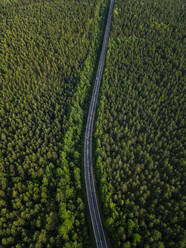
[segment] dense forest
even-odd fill
[[[80,149],[82,126],[84,115],[83,109],[87,93],[91,86],[93,71],[96,61],[96,56],[101,38],[100,32],[107,1],[96,0],[70,1],[62,0],[46,1],[21,0],[17,1],[0,1],[0,33],[1,37],[0,44],[0,248],[49,248],[60,247],[73,248],[88,247],[91,241],[87,221],[81,178],[81,166]]]
[[[184,75],[185,31],[184,0],[116,0],[105,68],[98,107],[94,136],[96,144],[95,150],[97,179],[102,209],[104,215],[106,228],[113,246],[117,248],[143,247],[148,248],[184,248],[186,243],[185,230],[186,193],[185,188],[185,153],[184,144],[185,130],[184,113],[185,105],[184,96],[185,92],[184,83],[185,79]]]

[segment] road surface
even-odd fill
[[[98,66],[95,83],[93,91],[87,120],[85,137],[84,150],[84,169],[86,189],[89,209],[92,224],[97,248],[107,248],[107,244],[103,228],[102,221],[100,215],[97,201],[95,188],[93,171],[92,162],[92,138],[94,118],[95,114],[98,95],[100,85],[104,66],[107,47],[110,29],[112,13],[113,10],[114,0],[111,0],[109,10],[107,21],[101,53]]]

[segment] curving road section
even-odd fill
[[[107,244],[103,228],[102,221],[100,215],[97,201],[95,188],[93,171],[92,162],[92,138],[94,118],[95,115],[97,99],[102,76],[105,60],[106,53],[110,30],[112,13],[114,4],[114,0],[111,0],[109,10],[107,21],[101,53],[98,66],[95,83],[91,100],[86,127],[84,147],[84,169],[86,189],[89,209],[92,224],[97,248],[107,248]]]

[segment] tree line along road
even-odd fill
[[[108,14],[107,21],[101,53],[98,66],[95,83],[92,95],[87,121],[85,134],[84,151],[84,167],[85,181],[87,196],[90,215],[97,248],[107,248],[107,243],[104,232],[102,222],[99,211],[96,195],[94,179],[92,163],[92,138],[94,119],[96,109],[96,105],[102,76],[105,60],[110,30],[113,8],[114,4],[114,0],[111,0]]]

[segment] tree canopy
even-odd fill
[[[166,247],[175,248],[183,247],[185,242],[185,230],[184,226],[185,214],[185,203],[186,197],[184,193],[185,165],[184,139],[185,135],[184,110],[185,106],[184,97],[185,92],[184,79],[184,36],[185,32],[184,17],[184,0],[162,0],[125,0],[116,0],[105,68],[98,107],[98,114],[94,133],[96,144],[95,156],[97,161],[96,165],[97,179],[105,220],[105,225],[109,233],[114,247]]]
[[[75,248],[88,247],[90,243],[90,238],[85,211],[81,178],[81,166],[80,147],[83,118],[82,110],[85,103],[85,97],[91,85],[88,76],[92,77],[92,67],[96,61],[96,52],[99,46],[101,33],[99,27],[103,20],[106,2],[99,0],[72,1],[60,0],[49,1],[20,0],[16,1],[0,1],[0,32],[1,36],[0,43],[0,247],[15,248],[43,248],[66,247]],[[90,69],[87,73],[88,66]]]

